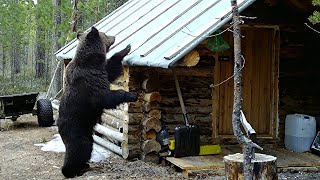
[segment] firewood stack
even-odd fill
[[[141,135],[142,139],[141,148],[142,152],[139,159],[146,161],[157,162],[158,160],[157,152],[161,149],[161,145],[156,141],[157,132],[161,131],[161,123],[160,121],[161,115],[159,103],[160,103],[162,99],[159,91],[160,85],[159,78],[158,74],[153,72],[147,72],[144,79],[142,83],[143,96],[142,110],[144,114],[144,117],[141,123],[142,127]]]

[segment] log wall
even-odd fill
[[[144,82],[145,78],[149,72],[157,72],[157,75],[153,74],[152,77],[156,76],[159,80],[157,89],[152,89],[152,91],[158,90],[161,96],[161,103],[157,103],[150,108],[160,111],[161,122],[165,124],[169,131],[172,140],[174,136],[174,127],[185,124],[183,117],[182,112],[175,85],[172,71],[175,71],[178,78],[187,113],[191,124],[196,124],[200,126],[201,138],[201,143],[206,144],[212,142],[212,90],[209,86],[213,83],[213,59],[207,59],[202,59],[202,65],[201,63],[197,66],[192,68],[184,67],[176,67],[168,69],[135,67],[130,67],[130,76],[129,87],[130,91],[139,92],[141,97],[146,95],[148,90],[144,90],[141,86]],[[144,102],[135,104],[140,104],[140,108],[134,105],[129,107],[130,115],[135,117],[141,113],[145,114],[144,117],[147,117],[148,111],[150,112],[147,106],[146,107]]]
[[[211,142],[212,128],[212,115],[211,117],[212,109],[212,90],[209,86],[213,83],[213,76],[182,76],[177,73],[177,77],[180,85],[182,95],[190,123],[198,125],[200,127],[201,143],[206,144]],[[179,125],[185,125],[182,111],[178,97],[174,82],[173,74],[171,73],[160,75],[160,80],[161,86],[160,91],[163,95],[161,104],[162,120],[167,126],[169,131],[171,135],[173,135],[175,127]]]

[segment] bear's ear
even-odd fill
[[[92,27],[90,33],[91,34],[95,34],[93,35],[99,34],[99,31],[94,27]]]
[[[83,34],[82,32],[78,32],[76,36],[79,41],[80,39]]]

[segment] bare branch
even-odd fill
[[[235,76],[235,73],[229,77],[221,82],[217,84],[213,85],[212,83],[210,86],[210,88],[213,88],[221,85],[231,79]],[[243,64],[241,68],[238,70],[240,71],[244,68],[246,60],[245,59],[243,55],[241,55],[241,57],[243,60]]]
[[[304,23],[306,26],[315,32],[319,34],[320,34],[320,31],[317,30],[313,28],[309,25],[306,23]]]

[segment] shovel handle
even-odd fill
[[[179,82],[175,73],[173,72],[174,77],[175,81],[175,84],[176,88],[180,103],[181,108],[183,113],[184,119],[186,123],[186,126],[189,126],[189,121],[187,115],[185,106],[183,101],[182,94],[180,88]]]

